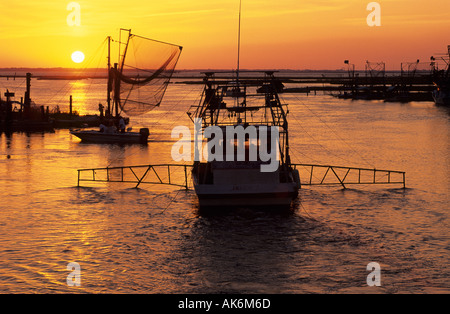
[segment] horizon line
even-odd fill
[[[348,69],[343,68],[329,69],[312,69],[306,68],[302,69],[288,68],[259,68],[255,69],[239,69],[243,72],[247,71],[250,72],[254,72],[281,71],[304,72],[322,72],[326,71],[331,72],[348,72]],[[25,70],[48,70],[46,71],[55,70],[73,70],[83,72],[81,71],[100,70],[107,70],[102,67],[98,68],[94,67],[90,68],[82,68],[60,67],[0,67],[0,71]],[[229,72],[232,71],[236,71],[236,69],[222,68],[186,68],[184,69],[175,69],[173,73],[187,71],[195,72],[193,71],[206,72],[220,72],[225,71]],[[385,70],[385,72],[396,72],[401,70]],[[355,71],[365,71],[365,69],[355,69]]]

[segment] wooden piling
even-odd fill
[[[70,96],[70,101],[69,108],[70,116],[72,116],[73,112],[73,99],[71,94]]]

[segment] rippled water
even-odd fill
[[[355,293],[450,293],[449,240],[450,112],[431,103],[414,103],[406,104],[339,100],[326,95],[307,96],[301,94],[281,95],[288,104],[293,162],[356,166],[407,171],[407,190],[398,186],[357,187],[343,191],[340,187],[303,188],[293,214],[279,215],[240,208],[225,215],[207,217],[198,215],[195,193],[172,187],[146,186],[136,189],[129,185],[107,184],[89,184],[77,189],[77,169],[112,166],[172,163],[170,132],[175,125],[191,125],[185,111],[199,98],[200,85],[172,84],[162,106],[147,115],[131,120],[135,127],[150,126],[152,142],[147,146],[129,146],[82,144],[66,130],[58,130],[54,133],[0,135],[0,293]],[[73,94],[77,109],[83,113],[94,112],[103,96],[103,83],[87,80],[78,82],[56,81],[33,81],[34,101],[65,107],[68,93]],[[367,266],[371,261],[381,264],[382,287],[367,287]],[[68,287],[66,281],[70,261],[81,265],[81,287]],[[2,87],[9,83],[2,80]]]

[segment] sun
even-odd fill
[[[82,63],[84,61],[85,57],[84,53],[80,51],[75,51],[72,55],[71,57],[73,62],[78,63]]]

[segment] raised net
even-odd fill
[[[136,35],[129,34],[129,36],[121,46],[120,53],[120,62],[117,69],[112,70],[114,81],[114,99],[118,104],[122,111],[131,116],[140,115],[150,111],[160,105],[174,71],[183,47],[150,39]]]

